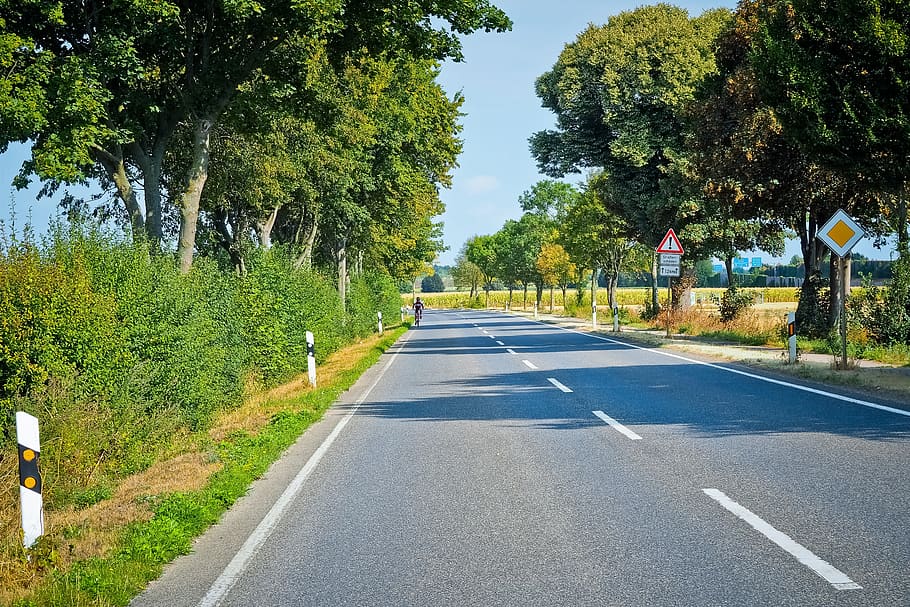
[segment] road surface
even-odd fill
[[[333,606],[581,606],[910,605],[910,413],[887,403],[865,401],[761,376],[738,367],[648,349],[493,312],[427,310],[421,327],[412,329],[350,390],[319,425],[313,427],[227,516],[132,603],[134,607]]]

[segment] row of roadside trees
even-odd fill
[[[74,184],[98,183],[109,198],[99,211],[125,223],[135,241],[149,242],[153,251],[175,252],[181,272],[189,272],[195,255],[223,255],[242,274],[252,251],[279,244],[290,250],[295,267],[318,266],[336,275],[343,300],[350,265],[384,271],[396,278],[413,278],[440,250],[440,228],[433,218],[443,211],[437,188],[447,186],[460,148],[458,116],[462,97],[449,98],[436,82],[440,60],[461,58],[459,36],[476,30],[503,31],[512,27],[506,15],[486,0],[426,2],[315,0],[292,2],[107,0],[46,2],[0,0],[0,152],[12,141],[33,146],[16,184],[38,178],[47,194]],[[83,211],[85,206],[69,197],[70,210]]]
[[[523,305],[527,304],[527,291],[533,286],[535,299],[539,306],[545,288],[561,288],[564,302],[568,285],[582,285],[590,279],[593,271],[603,270],[608,288],[610,305],[615,305],[620,270],[630,267],[645,267],[651,258],[645,247],[620,233],[615,218],[607,213],[591,189],[581,191],[574,186],[563,182],[543,180],[520,196],[519,201],[524,212],[520,219],[507,221],[496,234],[475,236],[469,239],[458,256],[452,272],[456,285],[469,288],[472,296],[481,286],[487,293],[496,280],[509,289],[509,304],[515,288],[521,289]]]
[[[906,206],[907,168],[910,164],[910,24],[902,1],[813,3],[807,0],[741,0],[734,12],[719,8],[691,18],[685,10],[663,3],[615,15],[604,25],[591,25],[563,50],[553,68],[538,78],[536,88],[543,105],[556,115],[556,127],[532,135],[529,146],[542,172],[553,177],[588,173],[577,202],[557,210],[560,242],[578,267],[610,269],[641,247],[649,253],[653,286],[651,306],[657,310],[656,263],[652,252],[669,227],[674,228],[685,246],[687,263],[714,257],[726,260],[729,276],[738,251],[760,249],[779,255],[786,237],[795,235],[801,243],[805,274],[797,315],[802,332],[825,334],[836,321],[839,272],[832,268],[830,285],[823,282],[821,269],[827,250],[816,238],[817,231],[839,207],[851,214],[877,243],[896,233],[900,259],[895,265],[895,281],[879,308],[881,315],[908,299],[900,290],[908,270]],[[485,282],[496,265],[482,252],[511,231],[508,223],[498,236],[475,238],[465,246],[465,257],[483,270]],[[910,323],[902,328],[885,340],[910,340]],[[512,277],[500,259],[498,275],[507,284]],[[535,210],[517,223],[533,223],[541,210]],[[680,281],[680,287],[692,286],[694,270]],[[514,276],[520,285],[528,276]]]

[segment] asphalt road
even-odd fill
[[[193,554],[178,560],[132,606],[546,606],[774,606],[910,605],[910,416],[904,411],[753,376],[732,365],[708,364],[688,356],[658,352],[497,313],[427,311],[421,326],[410,331],[218,524],[197,543]]]

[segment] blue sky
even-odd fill
[[[448,62],[443,66],[439,81],[450,96],[461,90],[465,98],[463,124],[464,149],[454,174],[453,187],[440,193],[447,209],[440,219],[444,224],[444,242],[450,248],[439,256],[439,263],[451,264],[466,240],[473,235],[494,233],[509,219],[521,216],[518,197],[545,176],[539,174],[528,148],[528,138],[533,132],[554,127],[554,115],[542,108],[534,90],[535,79],[552,67],[566,43],[572,42],[590,23],[603,24],[614,14],[641,6],[642,2],[591,0],[563,0],[557,3],[538,0],[500,0],[494,2],[512,18],[514,25],[512,32],[500,34],[478,33],[464,38],[465,61],[461,63]],[[30,213],[37,230],[45,229],[48,217],[56,213],[54,203],[46,200],[35,202],[36,189],[13,193],[19,226]],[[10,191],[9,184],[27,153],[25,146],[15,145],[0,157],[0,194]],[[735,7],[735,0],[675,1],[694,17],[710,7]],[[888,259],[888,251],[875,250],[864,240],[855,250],[875,259]],[[794,242],[781,259],[787,261],[800,250]],[[9,221],[9,205],[0,203],[0,219]]]

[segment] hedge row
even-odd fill
[[[252,386],[276,384],[306,368],[306,330],[316,334],[318,362],[350,340],[375,331],[377,310],[396,322],[400,303],[394,283],[388,278],[365,276],[352,280],[347,312],[341,304],[333,281],[311,271],[296,271],[279,249],[252,256],[246,276],[239,277],[208,259],[199,259],[189,275],[178,274],[174,260],[95,229],[58,228],[40,244],[0,234],[0,415],[4,453],[15,449],[14,410],[25,410],[39,417],[42,435],[46,498],[54,505],[92,498],[81,496],[92,487],[149,465],[174,435],[207,427],[216,412],[235,406]]]

